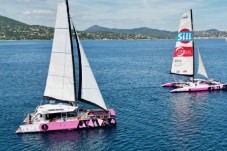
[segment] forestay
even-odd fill
[[[193,49],[193,33],[192,20],[192,16],[191,12],[188,12],[183,14],[180,20],[180,24],[179,28],[178,33],[176,44],[174,52],[174,56],[172,64],[171,73],[174,74],[185,75],[189,76],[193,76],[194,75],[193,54],[194,54]]]
[[[65,101],[75,101],[74,75],[73,70],[72,49],[71,44],[68,15],[67,12],[67,7],[65,3],[64,2],[58,4],[58,9],[57,13],[55,29],[51,56],[49,67],[48,75],[46,83],[46,89],[45,87],[44,97],[54,99]]]

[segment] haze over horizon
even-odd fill
[[[101,0],[69,0],[71,17],[76,24],[78,30],[84,30],[94,25],[97,25],[110,28],[129,29],[141,27],[145,27],[162,30],[177,31],[179,24],[179,20],[182,14],[192,8],[193,10],[194,29],[198,30],[217,29],[223,31],[227,31],[227,1],[223,0],[212,0],[208,1],[204,0],[184,1],[180,0],[171,1],[167,0],[142,0],[138,1],[134,0],[117,0],[113,1]],[[0,0],[0,15],[8,17],[31,25],[42,25],[52,27],[54,27],[55,22],[57,5],[58,1],[65,1],[63,0],[44,0],[40,1],[34,0]]]

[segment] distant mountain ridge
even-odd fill
[[[133,34],[140,34],[148,36],[156,37],[157,38],[162,38],[165,34],[166,38],[166,39],[170,39],[171,38],[176,37],[176,32],[172,32],[164,30],[152,29],[147,27],[143,27],[130,29],[123,29],[109,28],[103,27],[96,25],[90,27],[87,29],[83,31],[86,32],[111,32],[116,33]]]
[[[126,33],[142,33],[147,34],[152,33],[150,32],[147,33],[147,31],[157,32],[163,32],[172,33],[176,33],[176,31],[173,32],[165,30],[154,29],[146,27],[142,27],[130,29],[123,29],[111,28],[103,27],[98,25],[94,25],[90,27],[83,31],[86,32],[95,32],[100,31],[111,32]],[[216,29],[211,29],[207,30],[197,31],[198,32],[206,32],[211,33],[224,32],[226,31],[220,31]]]
[[[143,27],[130,29],[123,29],[109,28],[96,25],[94,25],[83,31],[79,31],[79,35],[81,39],[98,39],[102,40],[113,39],[133,40],[142,39],[175,39],[177,35],[177,31],[173,32],[165,30],[152,29],[147,27]],[[53,38],[54,28],[37,25],[29,25],[0,15],[0,40],[18,40],[47,39],[51,39]],[[200,31],[195,31],[194,33],[194,37],[197,38],[220,38],[227,37],[227,32],[223,31],[220,31],[216,29],[208,29],[210,30]]]
[[[147,27],[143,27],[130,29],[123,29],[109,28],[103,27],[96,25],[90,27],[87,29],[83,31],[86,32],[110,32],[117,33],[134,34],[140,34],[148,36],[150,36],[154,37],[158,39],[172,39],[176,38],[177,32],[177,31],[172,32],[170,31],[164,30],[152,29]],[[216,38],[214,37],[220,38],[221,37],[225,37],[227,36],[227,32],[225,31],[220,31],[216,29],[208,29],[210,30],[198,31],[194,31],[194,36],[197,37],[209,37]]]

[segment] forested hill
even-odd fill
[[[83,31],[80,31],[79,34],[80,39],[95,39],[106,40],[111,39],[109,40],[116,39],[130,40],[145,39],[175,39],[177,35],[177,32],[166,31],[166,30],[153,29],[145,27],[136,28],[132,29],[123,29],[109,28],[103,27],[96,25],[94,25]],[[46,39],[51,39],[53,38],[54,28],[37,25],[29,25],[9,18],[2,16],[0,16],[0,40],[23,40]],[[195,37],[200,38],[220,38],[227,37],[227,32],[214,29],[209,29],[211,30],[201,31],[196,31],[194,34]]]
[[[43,26],[35,25],[30,25],[11,19],[6,17],[0,16],[0,39],[3,40],[22,40],[29,39],[27,40],[34,39],[51,39],[53,36],[53,28]]]

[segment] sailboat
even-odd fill
[[[23,122],[19,127],[16,132],[17,133],[44,132],[48,131],[67,130],[80,129],[115,126],[116,124],[115,113],[114,109],[108,109],[106,105],[96,81],[81,43],[75,28],[70,19],[68,0],[64,2],[59,2],[58,5],[55,29],[50,62],[44,95],[44,99],[49,103],[37,106],[34,112],[27,115]],[[79,81],[78,96],[76,92],[75,68],[73,43],[72,36],[74,34],[77,44],[79,68]],[[80,101],[97,107],[94,109],[80,108],[77,102]],[[71,27],[73,27],[73,31],[72,33]]]
[[[177,39],[175,48],[171,71],[170,73],[174,75],[178,75],[190,78],[186,81],[181,81],[168,83],[161,85],[164,87],[174,87],[178,88],[171,91],[172,92],[186,92],[214,90],[219,89],[223,89],[226,87],[224,83],[217,81],[209,79],[208,78],[202,59],[199,50],[198,51],[199,61],[198,70],[198,74],[202,75],[208,79],[195,79],[195,61],[194,48],[193,29],[193,25],[192,8],[190,11],[183,14],[180,21],[180,25],[178,31]]]

